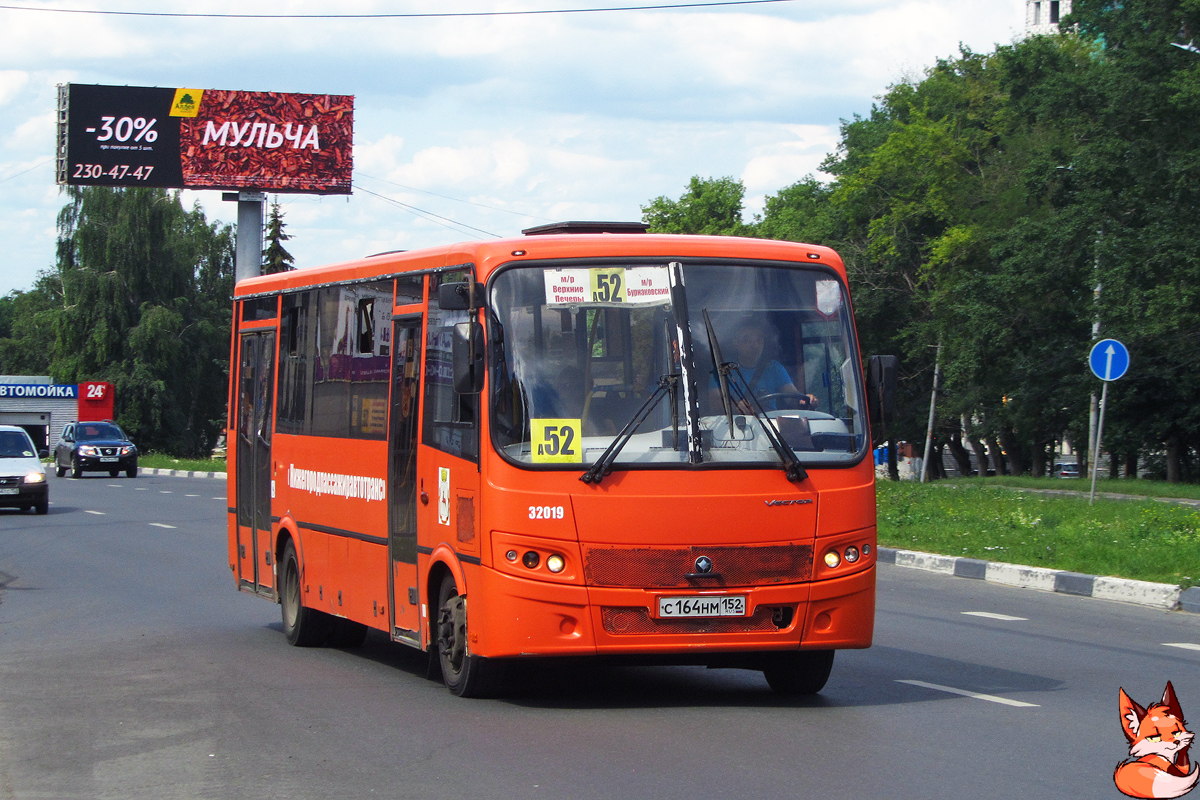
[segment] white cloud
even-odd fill
[[[839,129],[836,125],[823,126],[788,126],[787,130],[794,134],[794,139],[780,141],[757,148],[747,163],[740,176],[749,194],[772,193],[809,175],[817,175],[820,166],[828,154],[837,148]]]
[[[2,70],[0,74],[0,106],[8,105],[17,95],[29,83],[29,73],[21,70]]]
[[[507,235],[552,219],[639,219],[641,206],[659,195],[679,196],[691,175],[740,177],[747,187],[749,211],[769,195],[812,172],[837,144],[838,119],[869,111],[872,99],[905,75],[918,75],[938,58],[955,55],[960,41],[979,51],[1010,40],[1023,21],[1023,0],[964,3],[959,0],[842,0],[838,4],[783,3],[738,10],[670,11],[430,20],[286,21],[204,21],[0,11],[0,139],[5,143],[0,182],[0,293],[30,286],[37,271],[54,262],[54,218],[62,203],[48,159],[53,155],[55,83],[68,82],[356,94],[356,181],[362,188],[472,227]],[[361,190],[350,198],[280,195],[297,264],[312,265],[387,250],[428,246],[484,234],[419,215]],[[184,203],[199,199],[210,219],[235,221],[237,209],[214,192],[187,192]],[[345,0],[336,10],[345,13],[390,12],[396,5],[385,0]],[[490,0],[487,7],[507,10],[563,7],[559,0]],[[285,13],[321,13],[330,9],[323,0],[286,0],[272,9]],[[409,0],[405,11],[446,11],[445,0]],[[204,11],[243,11],[244,0],[211,0]],[[142,11],[146,4],[111,0],[105,8]]]
[[[389,174],[399,166],[399,156],[404,147],[404,138],[390,133],[376,140],[364,143],[356,142],[353,155],[356,168],[364,172],[379,175]]]
[[[8,150],[17,152],[40,151],[48,155],[54,154],[54,133],[56,125],[56,114],[52,112],[33,117],[18,125],[12,134],[5,141],[4,145]]]

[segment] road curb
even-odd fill
[[[219,479],[223,480],[227,479],[227,472],[210,472],[162,469],[152,468],[139,468],[139,473],[148,475],[199,478]]]
[[[1175,585],[1077,573],[1068,571],[985,561],[971,558],[946,556],[922,552],[878,547],[877,560],[881,563],[1018,587],[1132,603],[1161,609],[1200,613],[1200,586],[1182,590]]]

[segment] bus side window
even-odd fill
[[[462,310],[442,310],[438,303],[437,288],[442,282],[457,282],[467,279],[469,272],[450,272],[430,276],[429,307],[427,321],[425,388],[423,439],[425,444],[464,459],[477,460],[479,453],[478,406],[479,398],[477,394],[458,394],[453,387],[453,325],[470,320],[469,312]]]
[[[309,403],[312,382],[311,353],[315,343],[310,335],[311,325],[310,309],[313,292],[309,291],[283,295],[283,311],[280,322],[280,345],[279,350],[277,412],[276,424],[277,430],[284,433],[299,434],[308,433]]]

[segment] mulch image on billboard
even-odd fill
[[[349,192],[351,186],[353,122],[353,96],[345,96],[205,90],[195,117],[180,120],[180,143],[183,180],[187,187],[270,189],[274,191],[316,192]]]

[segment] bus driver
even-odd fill
[[[757,320],[746,320],[736,330],[732,340],[734,361],[738,366],[751,392],[760,399],[775,395],[791,395],[795,398],[780,398],[783,404],[795,403],[797,408],[816,409],[817,399],[814,395],[801,393],[783,366],[776,360],[766,356],[766,326]],[[715,405],[720,405],[719,391],[715,377],[710,380],[710,395],[715,394]],[[735,402],[735,409],[742,413],[753,413],[748,403],[742,400]],[[768,405],[777,406],[781,403],[768,401]]]

